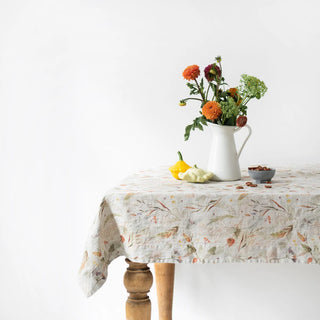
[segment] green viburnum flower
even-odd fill
[[[250,76],[246,74],[242,74],[241,77],[240,81],[240,85],[238,88],[239,91],[244,100],[242,104],[246,105],[249,100],[253,98],[255,98],[259,99],[266,93],[267,89],[267,88],[264,82],[253,76]]]
[[[229,125],[233,126],[236,125],[236,119],[240,112],[240,110],[236,103],[232,97],[228,97],[227,100],[228,101],[224,101],[220,102],[221,109],[222,113],[221,116],[221,120],[220,120],[222,125]]]

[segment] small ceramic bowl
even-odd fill
[[[255,180],[257,184],[264,183],[268,182],[266,181],[272,181],[270,180],[274,177],[276,170],[274,169],[270,169],[272,170],[264,171],[248,170],[248,172],[251,178]]]

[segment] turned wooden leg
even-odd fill
[[[172,312],[174,281],[175,264],[167,263],[154,263],[155,269],[156,282],[159,314],[159,320],[172,320]]]
[[[126,261],[129,265],[126,272],[124,276],[124,284],[129,294],[126,304],[126,320],[151,320],[151,303],[148,294],[153,282],[153,277],[151,272],[147,264],[131,262],[128,258]]]

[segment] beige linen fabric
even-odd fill
[[[117,257],[124,256],[135,262],[200,263],[246,262],[281,263],[320,263],[320,166],[310,166],[303,169],[288,169],[278,170],[272,182],[272,188],[267,189],[263,183],[254,188],[245,185],[245,181],[251,181],[244,171],[242,180],[233,182],[210,182],[203,184],[193,184],[173,178],[167,168],[156,170],[142,171],[129,177],[107,193],[101,204],[100,210],[91,228],[79,273],[80,284],[86,295],[90,296],[103,285],[107,276],[108,265]],[[240,184],[245,189],[236,189]]]

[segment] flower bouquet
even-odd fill
[[[188,80],[187,85],[190,90],[190,97],[180,100],[180,106],[185,106],[188,100],[195,100],[201,102],[200,116],[194,119],[192,124],[186,126],[184,138],[188,141],[191,130],[199,129],[203,131],[203,126],[209,124],[213,134],[213,139],[208,162],[207,170],[213,173],[213,180],[220,181],[228,181],[239,180],[241,177],[239,162],[239,158],[243,148],[251,134],[251,128],[247,124],[247,105],[250,100],[254,98],[259,99],[265,94],[267,88],[264,82],[255,77],[244,74],[241,77],[239,86],[229,88],[222,74],[221,56],[215,57],[215,62],[207,66],[204,70],[204,76],[207,81],[205,86],[203,77],[200,81],[197,80],[200,75],[200,71],[199,66],[195,65],[188,66],[183,72],[183,77]],[[237,151],[234,138],[234,134],[239,131],[243,127],[248,128],[248,134],[239,151]]]
[[[200,71],[199,66],[195,65],[188,66],[183,72],[183,77],[188,80],[187,85],[190,90],[190,97],[180,100],[179,106],[185,106],[188,100],[195,100],[201,102],[200,116],[194,119],[192,124],[186,126],[184,136],[185,140],[189,139],[191,130],[199,129],[203,131],[203,125],[210,123],[226,126],[235,126],[242,127],[246,125],[247,121],[247,105],[250,100],[254,98],[259,99],[264,95],[267,90],[265,83],[257,78],[246,74],[241,74],[240,85],[236,87],[229,88],[222,74],[221,56],[217,56],[213,64],[208,65],[204,70],[204,76],[207,81],[207,89],[205,86],[203,77],[200,81],[197,80],[200,75]]]

